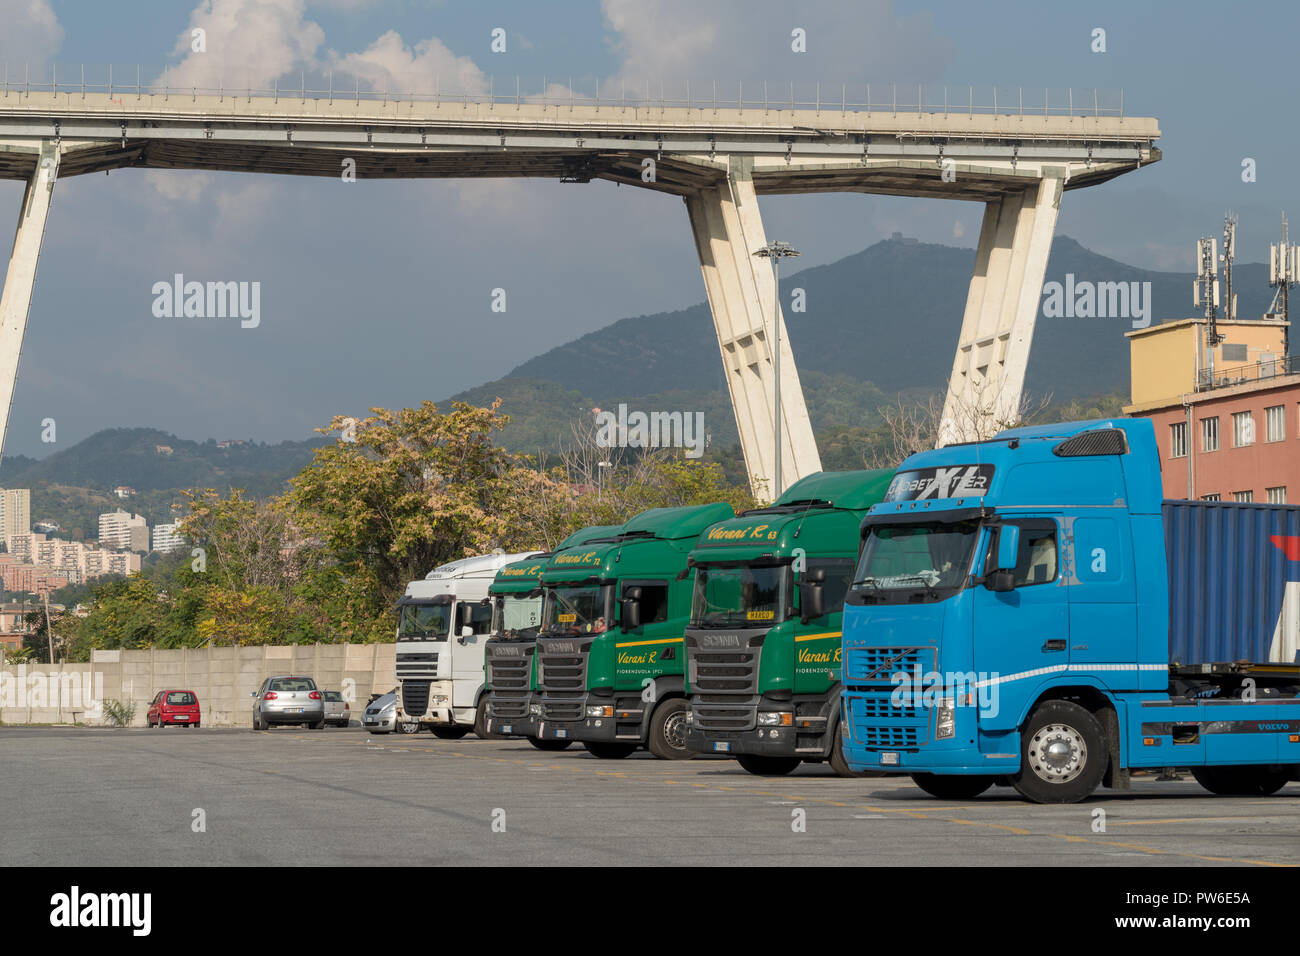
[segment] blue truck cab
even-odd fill
[[[1275,793],[1300,769],[1300,667],[1294,660],[1294,638],[1279,640],[1282,602],[1298,565],[1279,541],[1300,540],[1300,507],[1163,501],[1155,433],[1149,419],[1123,419],[1011,429],[986,442],[952,445],[905,459],[884,498],[863,520],[860,558],[843,613],[843,752],[850,769],[907,773],[925,791],[943,798],[971,798],[996,783],[1008,783],[1035,802],[1077,802],[1101,785],[1124,790],[1134,768],[1186,767],[1212,793]],[[1255,572],[1242,587],[1226,569],[1245,561]]]

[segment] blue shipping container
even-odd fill
[[[1173,500],[1165,500],[1163,510],[1170,589],[1170,662],[1183,665],[1240,661],[1293,663],[1300,659],[1300,506]]]

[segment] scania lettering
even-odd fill
[[[684,632],[689,619],[692,585],[687,558],[702,530],[735,514],[729,504],[651,509],[629,520],[614,539],[558,552],[543,573],[544,594],[543,627],[538,639],[538,681],[541,711],[537,735],[542,740],[579,740],[595,757],[623,758],[643,745],[661,759],[690,758],[685,739],[686,691],[684,676]]]
[[[811,474],[792,485],[771,507],[753,510],[709,528],[701,536],[689,559],[695,569],[694,602],[686,640],[691,709],[686,744],[695,752],[732,755],[749,773],[779,775],[793,771],[801,762],[827,761],[840,775],[850,775],[839,748],[840,653],[842,601],[856,563],[859,525],[870,506],[882,500],[894,474],[886,470]]]
[[[542,552],[524,552],[515,554],[497,553],[463,559],[438,567],[421,580],[411,581],[398,605],[399,618],[395,663],[399,687],[398,726],[408,733],[427,726],[437,736],[450,739],[462,738],[472,729],[481,736],[487,736],[484,685],[484,645],[491,626],[492,608],[487,600],[490,587],[501,567]]]
[[[1202,786],[1215,794],[1264,795],[1280,790],[1300,769],[1300,506],[1163,500],[1154,427],[1146,418],[1015,428],[979,444],[954,445],[908,457],[890,494],[863,520],[861,557],[846,599],[843,627],[844,753],[853,770],[882,769],[909,773],[920,788],[941,798],[968,799],[1003,781],[1035,803],[1068,803],[1085,799],[1099,786],[1128,790],[1133,772],[1187,767]]]

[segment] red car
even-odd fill
[[[156,726],[160,729],[167,724],[181,724],[198,728],[201,723],[201,711],[197,696],[193,692],[186,690],[164,690],[158,692],[151,702],[146,714],[146,722],[149,727]]]

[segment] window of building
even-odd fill
[[[1255,444],[1255,431],[1252,413],[1247,411],[1243,412],[1233,413],[1232,417],[1233,433],[1233,447],[1245,447]]]
[[[1201,419],[1201,439],[1203,452],[1211,452],[1219,450],[1219,420],[1217,416]]]
[[[1266,489],[1267,501],[1270,504],[1286,504],[1286,486],[1279,486],[1277,487],[1271,487]]]
[[[1221,495],[1217,494],[1209,494],[1201,496],[1201,500],[1205,501],[1209,501],[1216,502],[1221,500]]]
[[[1187,457],[1187,429],[1185,421],[1170,426],[1170,439],[1171,447],[1170,458],[1176,458]]]
[[[1233,492],[1233,500],[1240,503],[1248,503],[1253,502],[1253,491],[1246,490]]]
[[[1285,421],[1284,406],[1280,405],[1265,408],[1266,430],[1266,442],[1277,442],[1285,439]]]

